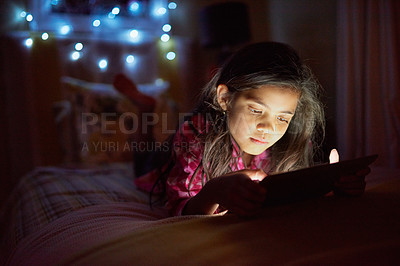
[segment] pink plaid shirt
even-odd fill
[[[197,135],[203,133],[205,129],[208,129],[208,125],[205,125],[204,119],[201,115],[196,115],[189,120],[184,122],[175,136],[173,140],[173,152],[175,160],[172,168],[169,174],[166,185],[167,199],[167,206],[172,216],[180,215],[188,200],[199,192],[207,181],[202,174],[200,163],[201,164],[204,146],[197,137]],[[146,191],[150,191],[152,186],[157,178],[157,171],[153,171],[135,180],[137,187]],[[250,169],[268,169],[269,161],[268,150],[254,157],[251,163],[248,167]],[[233,160],[230,164],[232,171],[238,171],[246,168],[242,159],[237,152],[238,148],[235,142],[233,142],[234,147],[233,154]],[[191,184],[190,181],[193,175],[195,175]]]

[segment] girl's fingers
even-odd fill
[[[341,176],[338,183],[349,183],[356,182],[360,181],[364,179],[364,177],[362,177],[354,175],[351,175],[347,176]]]
[[[371,171],[372,170],[368,167],[366,168],[365,168],[361,170],[360,170],[355,174],[358,176],[364,176],[368,175]]]
[[[263,202],[265,199],[266,192],[264,188],[260,185],[256,183],[255,182],[252,186],[242,187],[239,192],[245,200],[248,200],[254,202]]]
[[[367,183],[363,180],[360,180],[356,182],[339,183],[336,184],[336,187],[343,189],[352,189],[365,188],[366,184]]]
[[[339,155],[337,150],[336,149],[332,149],[330,153],[329,160],[330,163],[333,164],[331,163],[335,163],[339,162]]]
[[[341,176],[339,180],[340,183],[355,182],[355,181],[364,180],[366,175],[368,175],[370,172],[371,171],[369,167],[362,169],[358,171],[355,175]]]

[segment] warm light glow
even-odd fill
[[[166,54],[166,58],[169,60],[174,60],[176,56],[177,55],[173,52],[169,52]]]
[[[25,46],[30,47],[33,45],[33,39],[31,38],[29,38],[25,40]]]
[[[71,53],[71,59],[75,61],[79,59],[81,55],[80,56],[80,52],[75,51]]]
[[[133,55],[128,55],[126,58],[126,63],[131,64],[135,61],[135,59]]]
[[[172,10],[177,8],[177,4],[175,2],[171,2],[168,4],[168,8]]]
[[[42,40],[47,40],[49,38],[49,34],[46,32],[44,32],[41,36]]]
[[[71,30],[71,26],[67,25],[65,25],[60,28],[60,32],[63,36],[64,35],[68,34]]]
[[[165,32],[169,32],[171,29],[172,28],[170,24],[165,24],[164,26],[163,24],[162,30]]]
[[[163,34],[160,39],[164,42],[168,42],[170,38],[171,37],[167,34]]]
[[[93,21],[93,26],[95,27],[99,27],[101,23],[100,20],[97,19]]]
[[[105,69],[107,68],[108,62],[106,59],[101,59],[98,63],[99,68],[104,70]]]
[[[79,42],[75,44],[75,50],[80,51],[83,49],[83,44]]]

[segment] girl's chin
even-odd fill
[[[262,148],[260,147],[259,147],[256,149],[248,149],[244,150],[244,152],[250,155],[252,155],[256,156],[261,154],[271,146],[266,146]]]

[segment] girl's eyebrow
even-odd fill
[[[267,104],[262,101],[257,97],[249,95],[246,96],[247,100],[248,100],[252,101],[256,103],[269,109],[271,109],[268,104]],[[279,113],[289,114],[290,115],[294,115],[294,112],[289,110],[284,110],[286,111],[280,111]]]

